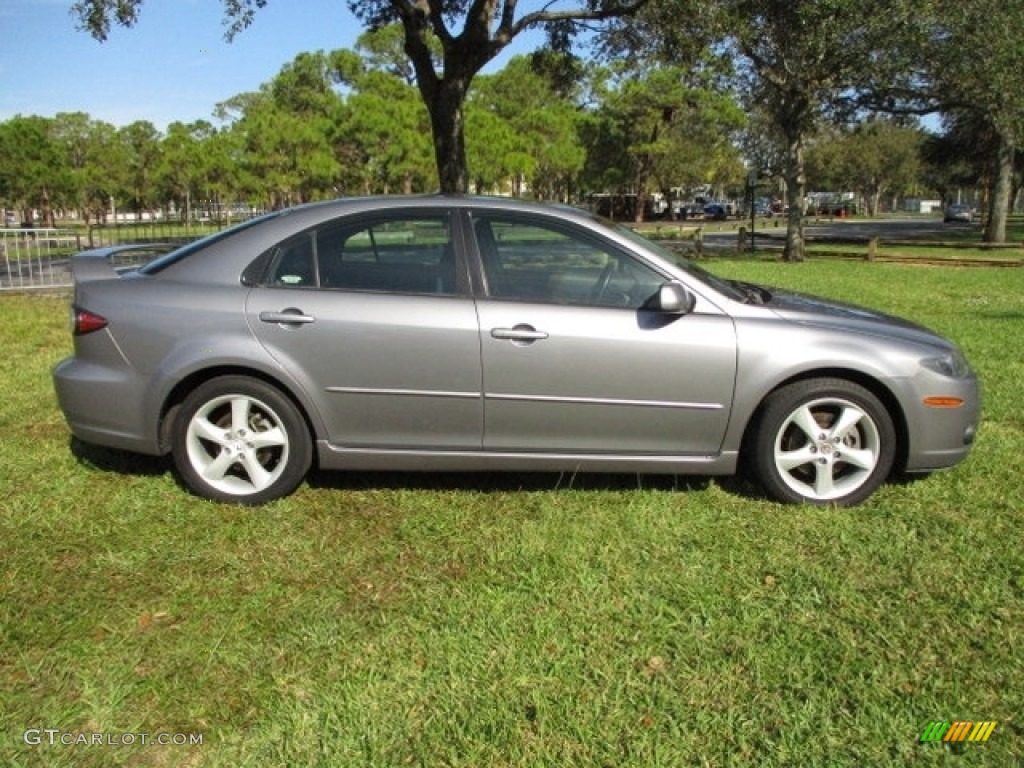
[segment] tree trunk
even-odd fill
[[[1008,137],[1000,132],[996,168],[996,172],[990,204],[988,220],[983,237],[984,241],[990,243],[1006,243],[1007,220],[1011,202],[1014,161],[1014,147]]]
[[[42,222],[44,227],[54,227],[54,216],[49,191],[44,188],[42,195]]]
[[[434,149],[441,194],[466,194],[469,189],[468,165],[466,156],[463,106],[468,84],[464,87],[459,79],[438,81],[429,105]]]
[[[634,223],[640,223],[644,221],[647,199],[648,198],[646,187],[639,185],[635,198],[635,202],[633,214],[633,219]]]
[[[797,128],[787,134],[785,165],[786,197],[788,209],[786,241],[783,254],[783,260],[789,262],[801,262],[805,260],[805,244],[803,230],[803,222],[805,189],[803,137]]]
[[[884,192],[884,186],[880,186],[872,193],[870,200],[869,215],[872,219],[878,215],[881,203],[881,199]]]

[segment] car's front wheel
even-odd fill
[[[172,451],[175,465],[184,484],[197,495],[214,500],[256,505],[290,494],[303,479],[311,463],[312,449],[309,432],[296,406],[277,389],[266,383],[246,376],[225,376],[206,382],[190,393],[181,406],[173,428]]]
[[[896,452],[896,437],[891,416],[878,398],[865,388],[844,379],[816,379],[792,383],[772,393],[766,401],[755,429],[751,458],[757,477],[768,494],[779,502],[852,505],[862,502],[885,481],[892,468]]]

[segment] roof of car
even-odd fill
[[[336,216],[405,209],[441,209],[455,207],[485,208],[507,212],[546,212],[562,218],[574,218],[578,221],[595,221],[596,217],[588,211],[558,203],[544,203],[507,197],[464,195],[445,195],[436,193],[424,195],[387,195],[347,197],[301,204],[268,213],[184,246],[163,257],[152,262],[138,271],[143,274],[155,274],[183,261],[193,253],[211,247],[223,245],[232,248],[244,243],[248,249],[260,250],[274,241]]]
[[[438,207],[455,205],[530,210],[558,210],[568,213],[589,215],[585,209],[557,202],[536,201],[517,198],[498,196],[432,193],[421,195],[380,195],[345,197],[303,204],[280,210],[280,214],[311,209],[338,208],[417,207],[417,206]]]

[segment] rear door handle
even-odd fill
[[[300,310],[296,308],[287,308],[278,312],[264,311],[259,314],[259,319],[263,322],[284,325],[293,325],[310,324],[315,322],[315,317],[305,314]]]
[[[534,327],[527,324],[518,324],[511,328],[493,328],[490,333],[492,338],[517,342],[528,343],[549,338],[549,333],[536,330]]]

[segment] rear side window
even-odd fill
[[[456,270],[450,230],[447,216],[407,216],[358,222],[334,222],[306,231],[274,247],[264,284],[270,286],[448,295],[456,292]]]

